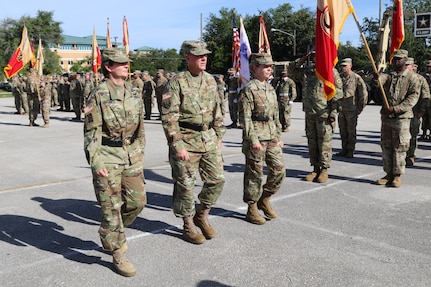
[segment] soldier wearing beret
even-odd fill
[[[218,99],[217,85],[213,76],[205,71],[207,63],[207,56],[210,52],[206,47],[206,43],[199,41],[184,41],[181,49],[185,56],[187,64],[187,70],[178,74],[167,83],[162,98],[162,123],[169,146],[169,159],[172,170],[172,177],[174,182],[173,201],[173,211],[175,216],[183,219],[184,226],[183,235],[186,240],[195,244],[203,244],[206,239],[210,239],[216,236],[216,232],[209,222],[208,217],[210,209],[216,202],[222,191],[224,183],[223,164],[221,149],[222,139],[225,129]],[[194,188],[198,171],[203,182],[203,188],[197,197],[200,201],[199,210],[195,212]],[[203,235],[196,228],[201,228]]]
[[[239,108],[239,114],[240,122],[243,127],[243,136],[242,151],[245,156],[246,166],[244,174],[243,201],[248,204],[248,208],[246,216],[247,221],[256,224],[264,224],[267,220],[259,214],[258,209],[262,210],[267,218],[274,218],[278,215],[272,208],[269,201],[270,197],[278,191],[285,177],[285,167],[282,152],[283,141],[281,139],[281,124],[279,120],[279,112],[276,94],[272,85],[267,82],[272,73],[273,60],[270,54],[262,53],[252,53],[250,59],[250,70],[254,78],[245,87],[240,93]],[[262,189],[263,166],[266,161],[269,171],[267,180]]]
[[[104,250],[112,251],[114,267],[120,275],[129,277],[136,275],[136,270],[126,257],[127,247],[125,233],[125,227],[131,224],[143,209],[146,203],[146,197],[143,178],[143,163],[145,142],[143,118],[143,108],[142,95],[125,80],[128,75],[128,65],[129,59],[124,50],[116,48],[107,48],[102,51],[102,63],[101,67],[105,80],[92,91],[84,111],[85,115],[84,134],[84,150],[92,171],[94,188],[97,200],[101,207],[101,221],[99,233]]]
[[[342,150],[335,155],[349,158],[353,158],[356,144],[356,132],[358,116],[360,115],[367,102],[368,94],[365,82],[361,77],[352,70],[352,58],[346,58],[342,60],[340,65],[342,70],[341,77],[343,85],[343,97],[340,101],[338,119],[341,140],[342,142]]]
[[[387,97],[389,108],[382,104],[381,115],[381,141],[383,169],[387,174],[375,182],[379,185],[385,185],[391,187],[401,187],[401,177],[405,172],[405,165],[406,153],[409,148],[410,140],[411,136],[409,131],[410,125],[410,121],[413,116],[413,108],[419,100],[419,81],[416,75],[405,66],[408,59],[408,51],[401,49],[394,53],[392,64],[394,71],[390,73],[386,73],[374,76],[379,78],[384,88]]]

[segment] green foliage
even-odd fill
[[[135,70],[147,70],[151,75],[155,75],[158,69],[163,68],[167,72],[176,72],[180,71],[184,69],[184,65],[185,64],[181,65],[184,61],[182,56],[177,53],[176,49],[169,49],[165,50],[159,49],[155,49],[147,52],[142,52],[130,55],[131,61],[132,59],[130,71],[132,72]]]

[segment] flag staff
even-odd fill
[[[353,16],[356,23],[359,31],[361,35],[361,38],[363,41],[372,65],[373,70],[376,75],[380,72],[378,71],[374,60],[368,44],[364,34],[361,28],[357,17],[355,12],[353,10]],[[389,105],[385,91],[379,77],[377,77],[377,79],[378,85],[382,94],[386,108],[389,109]]]

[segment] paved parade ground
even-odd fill
[[[182,239],[182,220],[173,216],[171,205],[172,183],[166,141],[160,121],[154,120],[145,121],[146,127],[145,173],[148,204],[134,224],[125,230],[129,246],[128,257],[137,269],[137,276],[130,278],[121,277],[111,269],[111,255],[102,251],[98,235],[99,209],[95,201],[91,173],[83,152],[83,122],[69,121],[75,114],[52,110],[50,128],[28,127],[28,116],[16,115],[12,98],[2,98],[0,104],[0,286],[175,286],[184,287],[339,286],[431,286],[431,142],[419,142],[415,166],[407,168],[401,189],[375,185],[375,180],[385,175],[381,163],[379,106],[373,105],[367,106],[359,118],[357,147],[355,157],[351,159],[334,157],[329,173],[330,177],[326,184],[307,182],[300,179],[311,171],[304,129],[304,115],[301,103],[294,103],[291,127],[289,133],[283,133],[284,157],[287,168],[286,178],[279,192],[270,199],[279,216],[258,227],[245,221],[246,205],[242,201],[242,182],[245,158],[241,152],[241,129],[228,129],[223,140],[224,169],[226,181],[223,192],[217,204],[211,211],[210,221],[217,232],[217,237],[200,245],[192,245]],[[333,152],[339,152],[341,143],[337,127],[333,143]],[[199,181],[196,188],[196,196],[202,185]],[[36,123],[43,124],[40,114]],[[227,113],[225,123],[231,124]]]

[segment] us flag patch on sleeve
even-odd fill
[[[171,96],[171,95],[169,92],[162,95],[162,100],[166,100],[170,98]]]
[[[94,105],[90,104],[84,108],[84,114],[86,115],[90,113],[93,109],[93,106]]]

